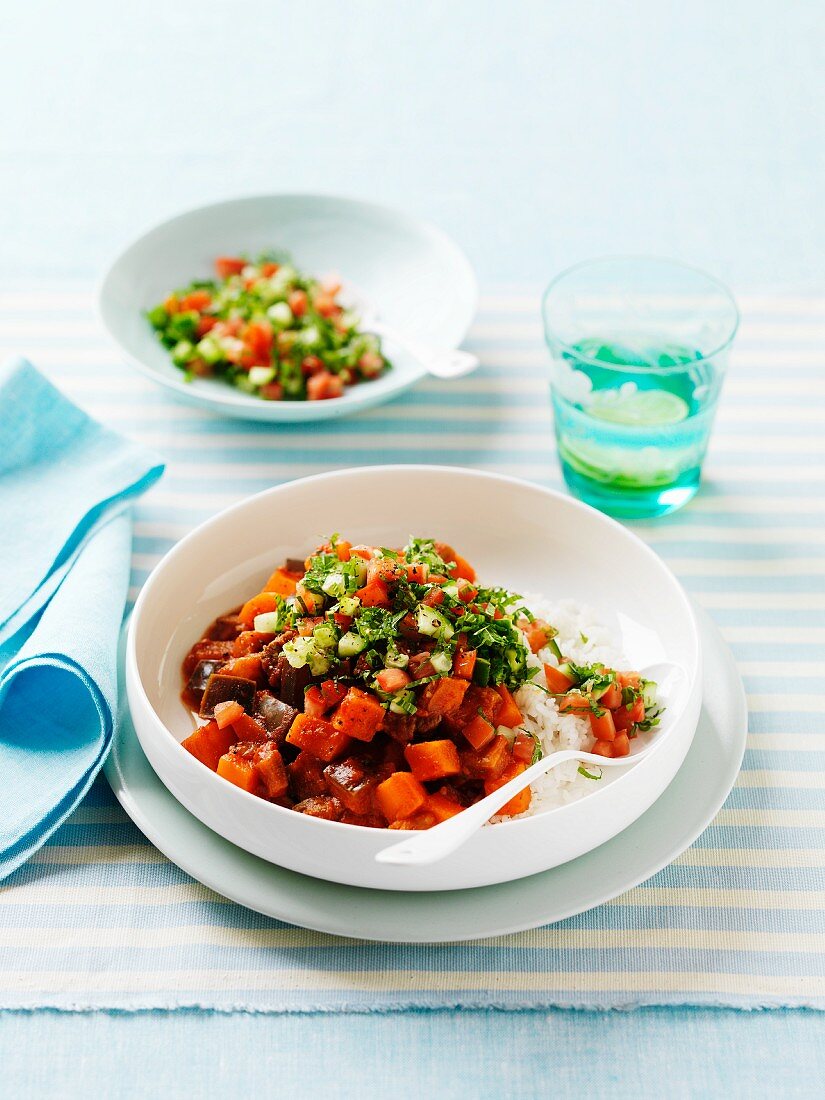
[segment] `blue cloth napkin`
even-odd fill
[[[116,709],[116,642],[128,591],[131,534],[129,503],[158,479],[164,468],[155,457],[89,418],[23,359],[0,367],[0,640],[0,880],[26,860],[70,813],[97,774],[111,743]]]

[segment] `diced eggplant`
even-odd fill
[[[260,691],[255,694],[252,712],[266,728],[273,740],[280,744],[284,739],[287,732],[298,712],[296,708],[290,706],[269,691]]]
[[[336,798],[328,795],[309,796],[293,806],[294,810],[310,816],[336,821],[340,819],[343,808]]]
[[[305,571],[305,565],[303,560],[294,558],[287,558],[283,568],[288,572],[303,575]]]
[[[281,699],[290,706],[300,710],[303,704],[305,688],[309,686],[311,679],[311,672],[307,665],[295,669],[282,654],[278,659],[279,683],[278,693]]]
[[[216,619],[209,631],[208,636],[210,640],[219,641],[232,641],[235,639],[242,628],[238,614],[231,614],[222,616]]]
[[[222,667],[225,662],[218,660],[201,660],[197,664],[191,674],[182,695],[184,703],[193,710],[200,711],[203,695],[210,677]]]
[[[287,768],[290,794],[297,803],[313,797],[326,794],[327,788],[321,765],[317,759],[309,753],[301,751],[297,757]]]
[[[329,792],[351,813],[361,815],[369,814],[372,809],[372,793],[376,785],[375,777],[368,774],[366,770],[359,760],[352,757],[330,764],[323,770]]]
[[[416,727],[416,718],[412,715],[397,715],[390,711],[387,711],[384,722],[384,729],[390,738],[401,744],[406,744],[413,739]]]
[[[283,646],[298,634],[293,630],[287,630],[264,646],[261,653],[262,670],[270,686],[275,691],[279,690],[281,679],[281,666],[279,662]]]
[[[201,702],[200,713],[201,717],[210,718],[214,716],[214,708],[216,704],[228,701],[235,701],[241,704],[245,711],[249,711],[253,704],[256,688],[255,681],[218,672],[214,672],[209,678]]]

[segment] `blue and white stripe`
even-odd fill
[[[168,862],[137,832],[100,781],[70,820],[35,858],[0,887],[0,1007],[145,1007],[193,1005],[266,1011],[353,1010],[461,1006],[539,1007],[554,1004],[602,1007],[646,1003],[825,1006],[825,455],[825,298],[759,296],[741,299],[744,317],[712,442],[703,491],[686,510],[664,522],[635,525],[718,623],[739,664],[749,695],[750,735],[741,777],[721,813],[689,851],[652,879],[610,903],[554,926],[468,945],[402,947],[360,943],[286,926],[220,899]],[[535,292],[512,288],[485,300],[468,344],[483,360],[478,374],[451,384],[428,380],[391,405],[326,425],[277,428],[224,420],[179,403],[124,367],[99,331],[87,285],[42,283],[0,291],[0,354],[25,353],[92,414],[163,453],[169,473],[136,508],[132,596],[162,554],[196,523],[249,493],[297,476],[359,464],[428,460],[498,470],[560,488],[546,389],[546,367]]]

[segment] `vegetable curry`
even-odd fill
[[[603,756],[626,756],[636,731],[655,721],[645,710],[645,685],[637,675],[564,661],[550,624],[534,618],[518,596],[504,589],[479,585],[473,567],[450,546],[415,537],[401,550],[354,544],[334,536],[305,561],[288,559],[243,607],[218,618],[185,657],[183,701],[205,721],[182,746],[217,774],[250,793],[311,816],[355,825],[422,830],[445,820],[526,770],[542,751],[536,738],[520,727],[523,719],[514,695],[527,682],[555,697],[560,713],[589,717],[594,739],[592,751]],[[528,786],[498,811],[504,817],[528,812],[532,795]],[[548,650],[554,654],[553,664],[528,659],[529,654]]]

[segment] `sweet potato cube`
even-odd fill
[[[528,784],[524,789],[514,796],[497,811],[497,815],[511,816],[526,812],[531,802],[531,792]],[[526,769],[525,764],[514,762],[505,768],[498,777],[485,780],[484,786],[485,794],[491,794],[510,780],[523,773]]]
[[[222,756],[227,753],[236,740],[236,735],[231,726],[225,729],[220,729],[215,721],[211,721],[197,729],[181,743],[183,748],[212,770],[215,771]]]
[[[238,740],[246,742],[263,742],[270,740],[271,736],[265,726],[254,718],[244,713],[239,716],[232,724]]]
[[[244,712],[243,708],[237,701],[231,700],[215,704],[214,712],[215,720],[220,729],[224,729],[235,721],[243,716]]]
[[[355,687],[351,687],[333,715],[332,723],[335,729],[348,736],[364,742],[371,741],[384,724],[385,713],[382,705],[375,697],[364,691]]]
[[[216,769],[218,775],[249,793],[256,794],[260,793],[261,785],[255,762],[248,758],[231,752],[221,756]]]
[[[408,745],[403,753],[413,774],[419,781],[424,782],[458,775],[461,771],[461,762],[455,744],[450,740],[435,740]]]
[[[434,794],[429,794],[426,805],[426,810],[436,818],[436,822],[439,823],[461,812],[463,808],[460,803],[446,795],[439,792]]]
[[[256,754],[256,770],[267,798],[272,799],[280,798],[287,792],[288,786],[287,772],[281,754],[273,742],[267,742]]]
[[[326,720],[299,713],[295,718],[286,736],[286,741],[327,763],[342,753],[350,742],[350,736],[342,731]]]
[[[456,711],[461,705],[469,687],[468,680],[455,677],[444,677],[428,684],[423,688],[418,704],[420,709],[430,715],[449,715]]]
[[[423,807],[427,798],[427,791],[411,772],[395,772],[377,786],[375,794],[377,805],[389,823],[410,817]]]

